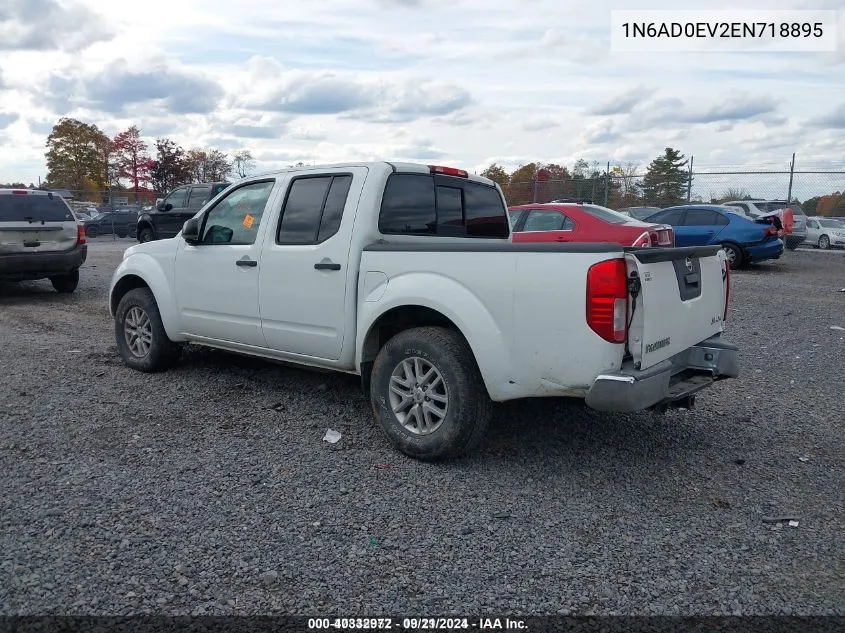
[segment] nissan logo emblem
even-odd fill
[[[685,263],[687,269],[690,273],[693,269],[693,263],[690,257],[686,258]]]

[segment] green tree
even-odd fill
[[[806,200],[801,206],[804,213],[809,216],[816,215],[818,205],[820,200],[820,196],[816,196]]]
[[[47,140],[45,157],[48,171],[46,180],[51,186],[62,187],[77,191],[83,190],[86,185],[86,179],[90,179],[101,190],[107,186],[107,167],[111,141],[96,125],[87,123],[71,118],[61,118],[53,128]]]
[[[168,138],[157,138],[155,142],[156,152],[150,172],[151,185],[156,192],[163,195],[180,185],[190,181],[190,176],[184,149],[172,140]]]
[[[665,207],[685,203],[689,176],[687,168],[688,160],[679,150],[667,147],[662,155],[654,159],[648,166],[642,185],[642,192],[643,202],[649,206]]]
[[[186,153],[185,161],[190,181],[195,182],[208,182],[225,180],[231,175],[233,166],[224,152],[214,149],[193,148]]]

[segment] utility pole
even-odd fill
[[[693,157],[691,155],[689,165],[688,181],[687,190],[687,196],[686,201],[689,205],[691,201],[691,190],[693,174]]]
[[[795,162],[795,154],[793,151],[790,167],[790,173],[787,197],[786,201],[789,205],[791,202],[793,183],[794,170]]]

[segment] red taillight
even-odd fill
[[[433,174],[440,174],[459,177],[468,178],[468,172],[464,170],[459,169],[450,167],[429,165],[430,171]]]
[[[725,304],[723,316],[723,322],[727,320],[729,306],[730,292],[730,263],[726,258],[725,263]]]
[[[638,237],[631,245],[633,247],[647,247],[651,246],[651,239],[649,233],[645,232]]]
[[[25,190],[13,190],[12,193],[12,195],[27,195],[29,191]]]
[[[767,237],[773,236],[777,236],[779,232],[777,228],[775,227],[769,227],[764,230],[764,236]]]
[[[657,247],[670,247],[674,246],[674,233],[672,229],[668,227],[663,227],[651,232],[651,245]]]
[[[84,226],[80,223],[78,224],[77,237],[77,245],[86,244],[87,240]]]
[[[604,340],[613,343],[624,343],[626,339],[628,312],[627,268],[625,260],[620,258],[599,262],[590,267],[587,277],[587,302],[586,316],[589,327]]]

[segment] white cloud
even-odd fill
[[[756,165],[787,161],[793,151],[814,160],[842,163],[841,144],[827,142],[842,129],[845,104],[845,59],[841,54],[620,54],[609,51],[609,10],[627,8],[624,0],[559,2],[536,0],[522,4],[497,0],[323,0],[316,11],[311,3],[280,3],[275,0],[249,0],[241,6],[228,0],[146,0],[143,11],[128,12],[112,0],[11,0],[0,9],[0,114],[7,123],[0,152],[0,171],[5,179],[31,181],[44,176],[44,143],[50,124],[65,114],[86,119],[112,134],[136,122],[149,140],[165,134],[187,147],[212,143],[226,149],[249,148],[262,166],[384,158],[435,160],[478,171],[494,160],[511,168],[530,161],[571,163],[576,159],[648,162],[670,144],[695,157],[697,167],[716,162]],[[661,0],[649,8],[699,8],[691,2]],[[778,8],[809,8],[809,0],[786,0]],[[747,8],[769,9],[770,1],[747,0]],[[845,43],[845,20],[840,20],[839,37]],[[55,29],[56,15],[66,23]]]

